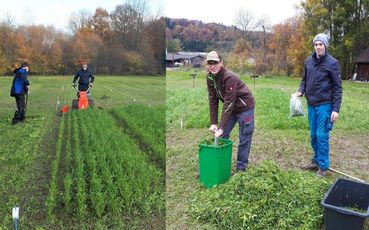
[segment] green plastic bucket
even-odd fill
[[[200,182],[207,188],[211,188],[216,185],[221,184],[225,182],[230,178],[231,172],[232,150],[233,141],[226,139],[218,138],[218,145],[214,146],[213,141],[202,141],[199,145],[199,178]]]

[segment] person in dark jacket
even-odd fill
[[[30,83],[28,80],[28,76],[29,67],[28,63],[22,63],[21,67],[12,71],[15,73],[12,84],[11,89],[10,96],[15,97],[16,103],[16,109],[12,122],[13,125],[19,123],[17,122],[22,122],[25,120],[26,104],[25,95],[28,94],[30,87]]]
[[[77,72],[74,77],[73,82],[73,86],[74,84],[75,86],[77,79],[79,79],[78,84],[79,82],[78,89],[80,91],[87,91],[89,87],[92,87],[95,79],[94,75],[92,73],[88,68],[87,64],[82,64],[81,69],[77,71]],[[78,95],[79,98],[79,92],[77,95]]]
[[[309,169],[317,170],[316,174],[321,177],[326,175],[326,173],[330,166],[329,153],[329,133],[333,127],[333,123],[337,121],[339,114],[342,97],[342,84],[340,74],[340,69],[338,61],[330,55],[329,55],[327,51],[329,43],[329,36],[322,33],[317,35],[316,35],[313,41],[314,51],[312,55],[306,59],[304,66],[304,75],[299,88],[295,95],[301,97],[304,93],[307,100],[308,108],[308,119],[309,121],[311,144],[314,154],[311,162],[302,168]]]
[[[208,73],[207,80],[208,95],[210,111],[210,122],[211,124],[209,130],[214,133],[215,137],[222,137],[228,139],[231,132],[237,121],[239,124],[239,142],[236,169],[236,171],[245,171],[247,167],[254,128],[254,116],[255,100],[250,90],[238,76],[230,71],[224,68],[221,58],[216,51],[212,51],[207,54],[206,60]],[[218,117],[219,101],[223,101],[223,105],[219,125],[218,127]]]

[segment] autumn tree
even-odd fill
[[[358,0],[359,1],[345,0],[307,0],[302,3],[304,21],[306,30],[310,35],[310,42],[315,34],[322,32],[325,32],[330,35],[330,46],[328,51],[339,60],[341,67],[341,74],[344,79],[348,78],[352,74],[353,66],[352,59],[363,49],[369,46],[369,40],[367,39],[369,35],[369,5],[368,1]]]
[[[112,40],[113,34],[111,26],[110,17],[109,13],[104,9],[99,7],[95,10],[95,14],[92,17],[90,21],[90,25],[93,31],[100,36],[102,40],[106,43],[111,44]]]
[[[78,31],[83,28],[89,28],[92,18],[92,16],[90,12],[86,10],[82,9],[77,13],[72,13],[69,19],[68,28],[74,33]]]

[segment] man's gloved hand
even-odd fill
[[[218,130],[218,128],[216,124],[212,124],[209,129],[209,131],[210,131],[214,133]]]
[[[90,81],[89,86],[92,87],[93,85],[92,81],[91,83]]]
[[[26,88],[26,93],[27,95],[30,94],[30,85],[27,85]]]
[[[221,137],[223,133],[223,129],[219,129],[215,132],[214,136],[217,137]]]

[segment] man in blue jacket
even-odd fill
[[[25,120],[26,104],[25,99],[25,95],[28,94],[30,88],[30,84],[28,80],[28,75],[29,67],[28,63],[23,63],[20,68],[14,70],[15,75],[14,76],[11,88],[10,96],[15,97],[16,103],[16,109],[12,122],[13,125],[19,123],[17,122],[22,122]]]
[[[325,176],[330,166],[329,153],[329,133],[333,127],[333,123],[338,120],[342,96],[342,84],[340,74],[340,68],[337,60],[327,53],[329,43],[329,39],[328,35],[322,33],[317,35],[316,35],[313,41],[314,51],[312,55],[306,59],[304,66],[304,75],[299,88],[295,95],[300,97],[304,94],[307,99],[308,109],[308,118],[309,122],[311,143],[314,153],[311,163],[303,167],[305,169],[313,169],[317,170],[316,174],[321,177]]]
[[[78,90],[83,91],[87,91],[88,88],[92,86],[95,79],[95,78],[91,71],[88,69],[87,64],[82,64],[82,66],[80,70],[78,70],[74,77],[73,82],[73,84],[76,84],[77,79],[79,78],[78,84],[79,82]],[[79,98],[79,94],[77,94],[78,96]]]

